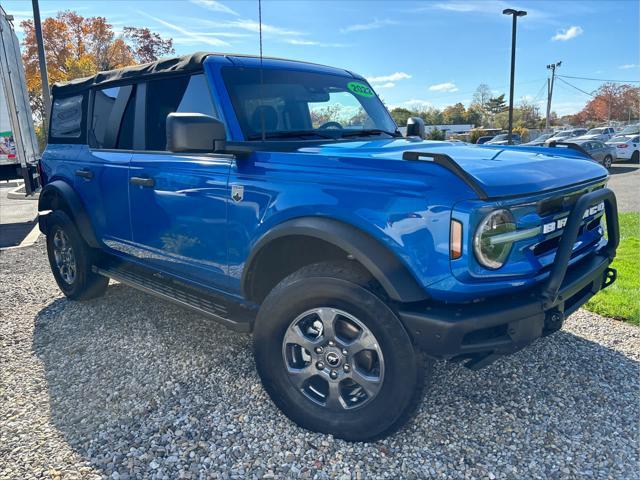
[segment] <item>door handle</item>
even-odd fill
[[[129,182],[133,185],[136,185],[144,187],[153,187],[155,186],[155,182],[153,178],[145,177],[131,177]]]
[[[83,178],[87,180],[91,180],[92,179],[94,175],[92,171],[88,169],[84,168],[86,169],[80,169],[75,171],[75,175],[79,177]]]

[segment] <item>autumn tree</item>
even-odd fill
[[[72,11],[61,11],[54,17],[46,18],[42,23],[42,27],[49,80],[50,84],[92,75],[98,72],[156,60],[165,55],[174,53],[172,39],[165,39],[145,28],[125,27],[122,35],[116,35],[111,24],[103,17],[84,17]],[[44,109],[34,25],[32,20],[26,20],[20,23],[24,32],[23,45],[23,60],[32,110],[36,118],[43,118]]]
[[[584,124],[590,121],[600,122],[610,120],[630,120],[638,119],[640,115],[640,87],[636,87],[626,84],[604,83],[594,92],[593,97],[585,106],[582,111],[574,116],[574,121],[579,124]]]

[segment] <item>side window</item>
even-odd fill
[[[133,142],[133,132],[136,85],[123,85],[125,86],[103,88],[94,92],[94,99],[89,143],[92,147],[114,149],[131,149]]]
[[[83,95],[61,98],[55,98],[53,102],[51,115],[50,136],[55,139],[79,139],[82,133],[83,103]]]
[[[147,83],[146,100],[146,149],[161,151],[166,150],[166,119],[169,114],[175,112],[189,112],[206,114],[218,118],[206,80],[203,74],[177,77],[150,81]]]

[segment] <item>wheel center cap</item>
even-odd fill
[[[333,351],[329,351],[325,356],[326,363],[332,367],[336,367],[341,364],[342,359],[342,355],[337,352]]]

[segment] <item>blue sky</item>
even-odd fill
[[[519,19],[515,98],[539,102],[543,111],[546,100],[546,64],[563,60],[558,73],[570,76],[640,81],[640,0],[560,1],[437,0],[429,1],[327,1],[262,0],[264,54],[321,63],[346,68],[366,76],[389,106],[443,106],[459,102],[469,104],[477,84],[486,83],[497,93],[508,93],[511,31],[511,20],[500,12],[505,8],[527,9],[529,15]],[[145,26],[174,40],[176,52],[180,54],[201,50],[257,54],[258,50],[258,0],[197,0],[171,1],[167,0],[57,1],[40,0],[42,17],[53,15],[57,10],[70,9],[86,16],[104,15],[118,31],[124,26]],[[557,81],[552,109],[560,115],[579,111],[590,97],[565,84]],[[31,16],[31,1],[3,0],[3,7],[19,21]],[[564,79],[583,90],[592,91],[601,84],[596,81]]]

